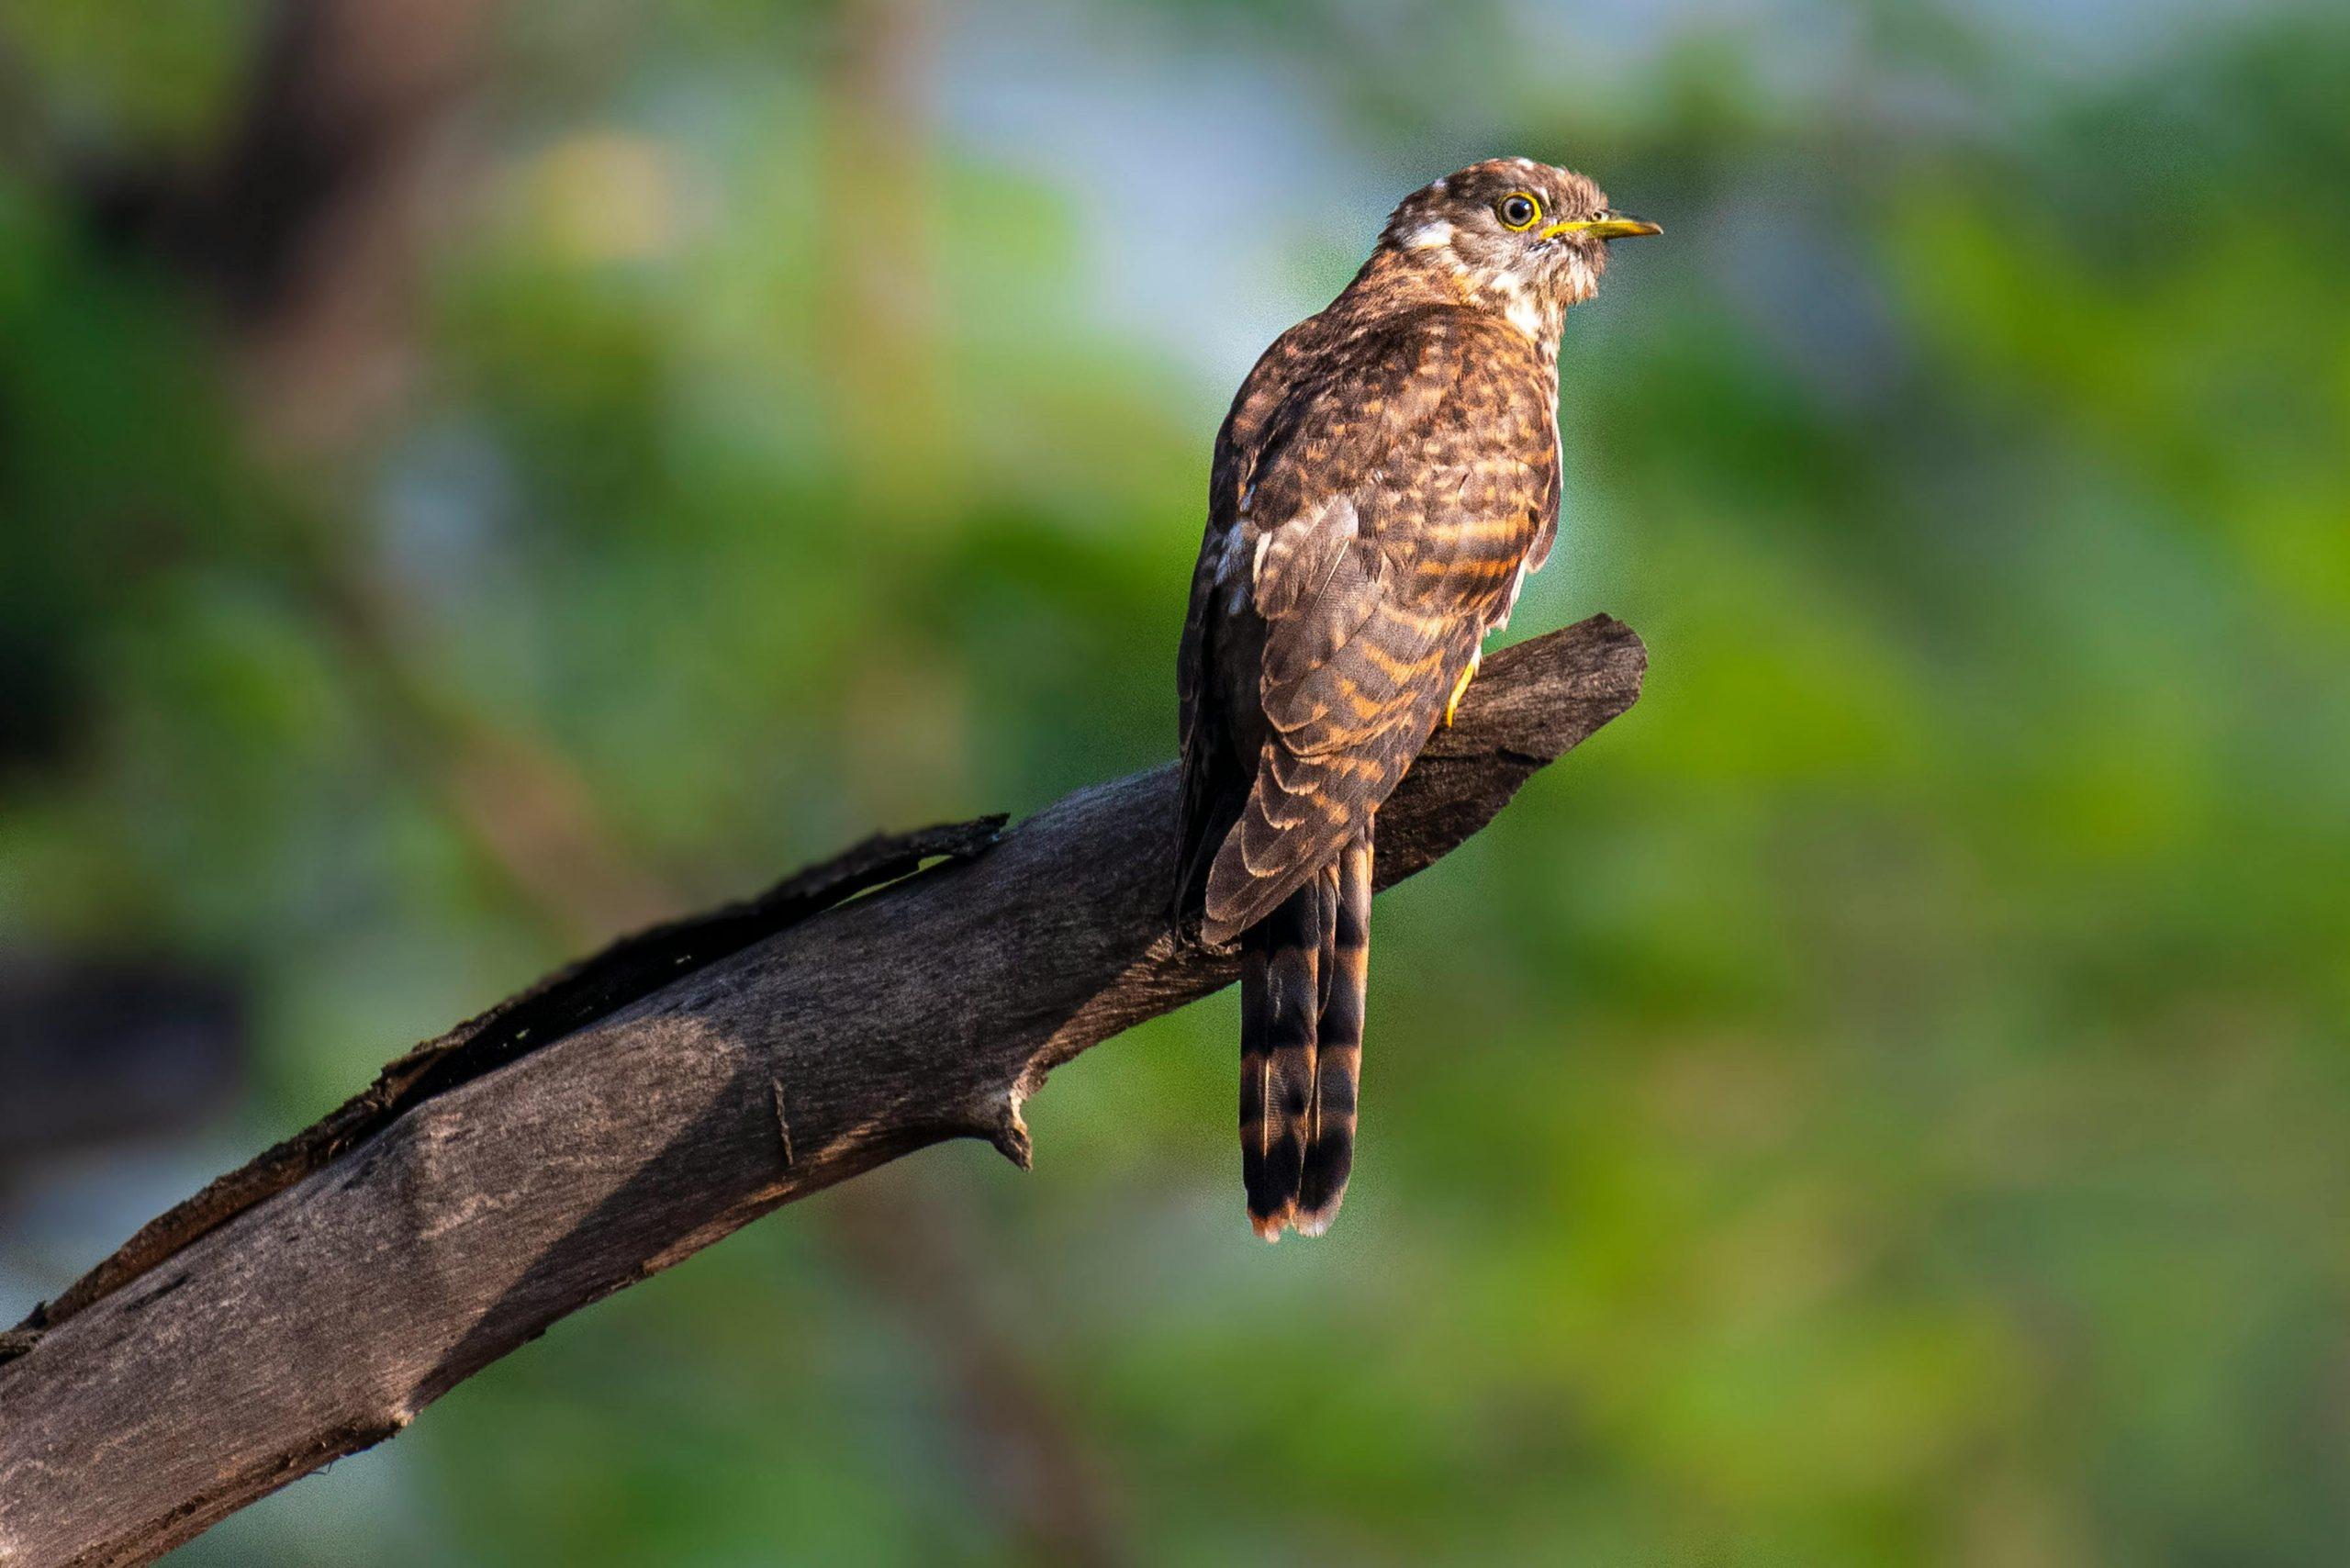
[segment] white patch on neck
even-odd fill
[[[1579,252],[1570,251],[1566,258],[1567,263],[1570,298],[1578,302],[1590,299],[1595,293],[1598,280],[1588,262]]]
[[[1411,250],[1429,249],[1449,245],[1454,237],[1455,228],[1449,220],[1433,219],[1408,232],[1403,238],[1403,247]]]
[[[1539,344],[1547,335],[1547,321],[1539,303],[1517,277],[1505,274],[1494,278],[1488,286],[1502,304],[1505,318],[1528,337]]]

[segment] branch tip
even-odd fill
[[[1020,1098],[1016,1092],[1007,1092],[999,1114],[987,1133],[989,1140],[999,1152],[1024,1172],[1033,1170],[1033,1146],[1029,1132],[1021,1114]]]

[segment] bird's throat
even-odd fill
[[[1530,340],[1548,364],[1555,361],[1569,299],[1555,288],[1516,275],[1468,264],[1448,247],[1417,250],[1382,250],[1374,253],[1348,292],[1372,295],[1391,309],[1418,303],[1462,306],[1504,321]]]

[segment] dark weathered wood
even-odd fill
[[[768,1210],[937,1140],[983,1137],[1024,1167],[1030,1151],[1019,1108],[1051,1070],[1097,1042],[1229,982],[1236,958],[1181,942],[1166,925],[1176,780],[1166,767],[1076,793],[1000,836],[993,821],[869,845],[756,901],[626,941],[394,1063],[375,1088],[157,1222],[0,1348],[0,1566],[146,1562],[273,1489],[402,1429],[426,1404],[563,1316],[685,1257]],[[1377,879],[1382,887],[1424,868],[1483,826],[1530,775],[1632,704],[1646,658],[1630,631],[1602,616],[1497,654],[1382,813]]]
[[[387,1064],[370,1086],[311,1126],[218,1180],[141,1228],[129,1241],[0,1339],[0,1362],[21,1353],[47,1331],[156,1266],[209,1231],[326,1164],[425,1099],[481,1075],[548,1040],[591,1024],[689,970],[700,969],[867,890],[900,879],[933,858],[965,858],[992,846],[1006,819],[995,817],[867,840],[828,862],[799,871],[762,895],[636,933],[551,976]]]

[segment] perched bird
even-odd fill
[[[1362,1030],[1375,813],[1474,675],[1485,636],[1506,622],[1527,573],[1540,566],[1552,545],[1560,492],[1557,356],[1565,311],[1597,289],[1612,240],[1660,232],[1657,225],[1617,214],[1591,180],[1562,169],[1515,158],[1485,161],[1436,181],[1397,206],[1365,265],[1330,307],[1280,336],[1242,384],[1216,440],[1207,528],[1194,573],[1180,658],[1182,791],[1177,920],[1208,944],[1242,944],[1241,1132],[1247,1208],[1259,1235],[1320,1234],[1337,1212],[1351,1165]]]

